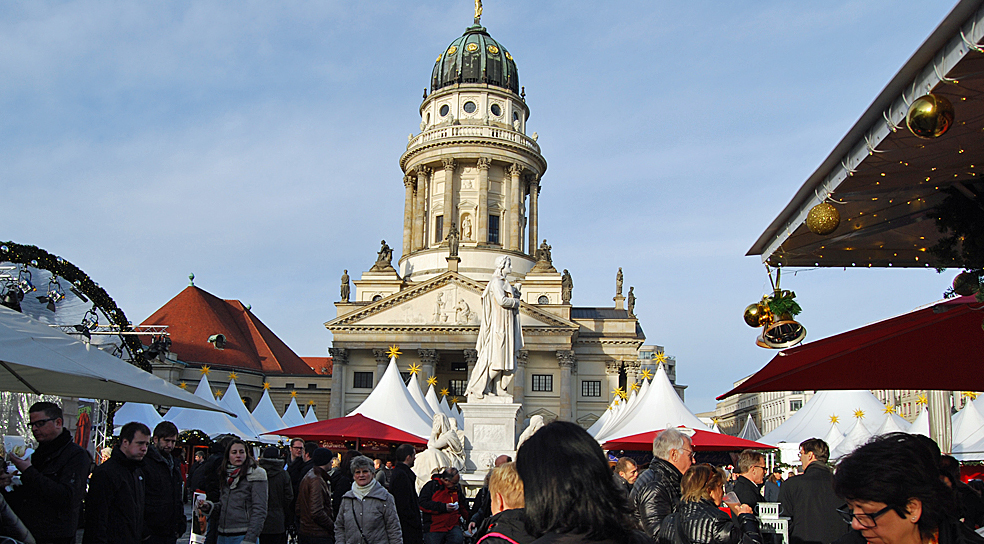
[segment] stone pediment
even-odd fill
[[[421,328],[444,327],[477,329],[480,325],[481,300],[484,284],[472,280],[457,273],[451,271],[372,303],[358,310],[325,323],[329,330],[357,327],[396,327]],[[520,321],[524,329],[562,329],[574,331],[580,327],[575,323],[543,311],[532,305],[520,303]]]

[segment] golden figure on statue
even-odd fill
[[[482,0],[475,0],[475,16],[474,20],[476,25],[480,24],[480,19],[483,11],[482,4]]]

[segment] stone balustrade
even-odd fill
[[[519,132],[509,129],[491,126],[479,125],[447,125],[438,127],[432,127],[408,140],[407,151],[410,151],[417,147],[443,139],[464,138],[481,138],[505,140],[525,147],[539,154],[540,149],[537,143],[531,138]]]

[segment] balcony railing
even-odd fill
[[[513,130],[498,127],[479,125],[452,125],[429,129],[415,136],[408,141],[407,150],[409,151],[416,147],[444,139],[465,138],[484,138],[505,140],[525,147],[539,154],[541,149],[534,140],[519,132]]]

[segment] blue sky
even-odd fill
[[[340,271],[358,274],[373,264],[380,238],[398,249],[402,235],[403,186],[398,161],[408,133],[420,130],[418,109],[435,57],[472,22],[472,1],[412,2],[9,2],[0,4],[0,182],[5,192],[0,238],[39,246],[73,261],[107,289],[134,322],[140,322],[185,287],[192,271],[197,285],[223,298],[240,299],[300,355],[324,355],[331,338],[322,323],[334,317]],[[762,264],[744,253],[954,4],[889,0],[806,2],[598,2],[486,0],[482,23],[515,57],[531,114],[528,131],[536,131],[548,165],[540,200],[540,233],[553,247],[554,263],[572,271],[576,306],[610,306],[617,266],[638,295],[637,311],[648,339],[678,359],[678,382],[689,385],[686,404],[695,412],[713,409],[713,398],[769,361],[775,353],[758,348],[740,313],[770,289]],[[812,341],[938,300],[955,272],[821,269],[786,274],[782,286],[795,291]]]

